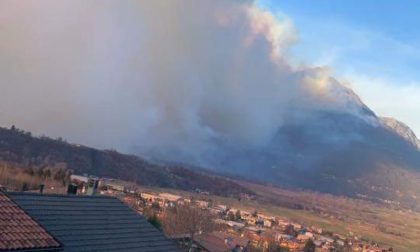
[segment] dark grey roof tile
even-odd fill
[[[140,251],[145,252],[178,251],[174,243],[169,240],[142,217],[129,208],[116,198],[99,196],[90,197],[86,196],[48,195],[43,194],[11,193],[10,196],[30,215],[43,226],[60,241],[64,244],[65,251],[69,252],[74,251]]]

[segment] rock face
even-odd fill
[[[312,109],[308,112],[292,111],[278,130],[276,134],[266,146],[256,149],[226,149],[225,153],[229,153],[226,157],[217,167],[228,173],[262,181],[275,185],[295,187],[348,196],[369,198],[375,201],[393,202],[420,209],[418,180],[420,182],[420,160],[419,141],[412,130],[404,124],[394,119],[377,117],[351,90],[347,90],[346,97],[352,109],[347,111],[337,110],[330,108]]]
[[[416,148],[420,151],[420,142],[414,132],[405,124],[404,123],[393,118],[387,117],[381,117],[380,119],[383,125],[396,133],[405,139],[410,143]]]

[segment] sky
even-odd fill
[[[420,72],[417,68],[420,64],[420,31],[418,27],[420,20],[420,4],[416,1],[395,1],[391,0],[373,1],[354,0],[350,1],[319,0],[315,1],[301,0],[260,0],[258,4],[276,15],[279,19],[287,18],[295,25],[299,39],[291,50],[296,64],[304,64],[324,66],[328,66],[341,81],[346,82],[361,96],[362,100],[380,116],[387,116],[394,117],[406,123],[419,135],[420,131]]]
[[[100,148],[111,148],[126,152],[204,162],[225,155],[220,144],[241,148],[256,149],[266,146],[284,124],[294,120],[314,116],[316,111],[338,112],[357,116],[371,123],[375,122],[348,88],[349,85],[378,115],[396,117],[420,133],[420,95],[419,74],[416,70],[419,56],[416,10],[407,4],[404,8],[381,2],[384,6],[376,6],[354,1],[340,5],[322,1],[316,1],[220,0],[123,1],[105,0],[30,0],[26,1],[4,0],[0,2],[0,125],[8,127],[13,125],[39,135],[64,138],[72,142]]]

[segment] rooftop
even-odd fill
[[[75,251],[137,251],[148,252],[157,251],[161,252],[168,251],[178,251],[176,245],[168,239],[141,216],[117,199],[112,197],[94,196],[53,195],[34,193],[10,193],[10,197],[26,211],[31,216],[51,233],[56,238],[64,245],[64,252]]]
[[[61,250],[61,244],[39,224],[33,219],[20,207],[14,202],[4,193],[0,190],[0,251],[19,251],[23,250],[28,251],[45,251],[49,250],[53,251],[57,251]]]
[[[223,232],[214,232],[209,234],[205,234],[198,236],[194,239],[199,245],[212,252],[221,252],[232,251],[236,246],[247,247],[249,240],[245,238],[236,235],[230,234]]]

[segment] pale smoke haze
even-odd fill
[[[191,161],[204,165],[209,159],[217,158],[220,144],[249,148],[257,148],[269,142],[290,113],[305,114],[315,110],[341,111],[358,115],[362,114],[360,101],[347,89],[330,77],[329,71],[325,68],[293,67],[289,64],[288,48],[298,41],[298,34],[291,21],[285,17],[279,20],[250,1],[197,0],[145,1],[78,0],[66,1],[43,0],[35,1],[2,0],[0,4],[0,124],[4,126],[14,125],[41,134],[64,137],[71,141],[103,148],[115,148],[122,151],[179,161]]]

